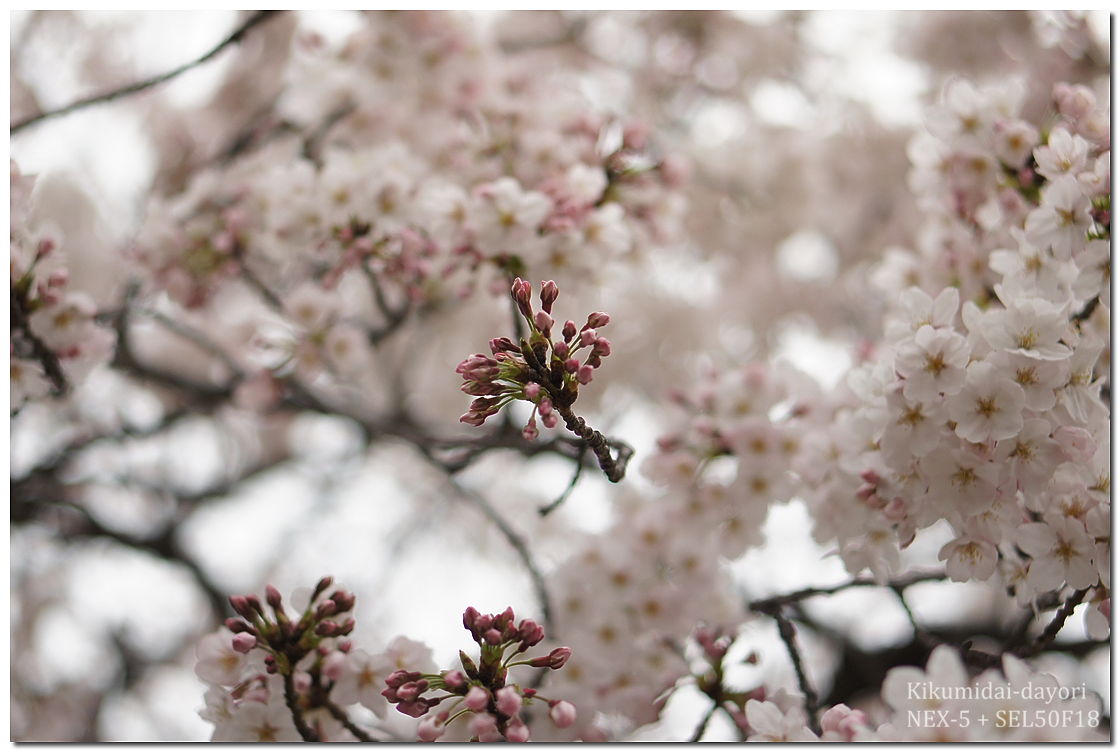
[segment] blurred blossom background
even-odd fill
[[[151,315],[133,316],[128,358],[107,355],[65,399],[28,401],[11,418],[11,734],[19,741],[208,740],[213,726],[199,717],[204,685],[194,674],[195,644],[227,615],[226,594],[258,592],[269,582],[287,594],[329,573],[357,594],[357,642],[380,646],[399,633],[428,643],[442,667],[463,647],[462,610],[538,612],[535,589],[510,541],[463,494],[478,492],[525,538],[547,578],[561,571],[589,536],[601,535],[661,493],[642,466],[672,422],[672,392],[689,390],[707,372],[756,362],[792,364],[825,391],[838,385],[878,332],[888,300],[867,285],[892,249],[914,248],[922,210],[909,187],[909,144],[948,81],[1026,82],[1022,117],[1037,122],[1059,80],[1085,84],[1108,103],[1110,19],[1106,12],[453,12],[426,15],[315,11],[278,14],[208,61],[158,87],[36,124],[11,135],[10,154],[22,175],[35,175],[33,212],[60,238],[70,273],[110,329],[126,301],[142,300]],[[185,217],[220,169],[258,159],[286,162],[348,95],[364,103],[323,130],[322,142],[356,148],[403,141],[415,152],[461,155],[440,127],[447,90],[464,91],[510,69],[524,76],[524,101],[550,104],[558,117],[594,111],[602,142],[641,122],[653,157],[680,166],[677,182],[626,198],[636,209],[622,261],[570,262],[559,249],[529,268],[529,281],[557,278],[559,318],[609,311],[613,352],[581,395],[576,411],[602,432],[632,444],[636,457],[619,488],[589,465],[565,502],[546,518],[536,510],[564,492],[574,469],[569,457],[490,450],[453,475],[438,472],[408,436],[471,437],[454,364],[509,328],[508,285],[482,278],[462,301],[441,292],[354,363],[353,373],[308,379],[330,410],[313,401],[268,412],[245,407],[260,394],[221,392],[231,369],[209,350],[160,322],[172,318],[208,335],[245,371],[290,334],[244,288],[222,287],[199,308],[146,285],[152,271],[131,251],[169,242],[154,218],[170,207]],[[248,17],[240,12],[11,11],[11,123],[173,68],[204,54]],[[808,507],[795,494],[788,504],[770,506],[761,544],[721,562],[738,591],[756,598],[849,579],[834,546],[815,541]],[[911,623],[892,592],[863,587],[805,605],[808,613],[867,654],[884,655],[911,640]],[[935,582],[908,590],[915,617],[932,628],[1001,623],[1012,608],[982,583]],[[772,621],[745,621],[735,649],[760,655],[739,680],[797,684]],[[1084,682],[1110,705],[1108,645],[1081,655],[1045,654],[1038,665],[1071,686]],[[632,731],[631,739],[686,738],[706,701],[693,687],[674,693],[659,721]],[[833,639],[801,633],[812,676],[827,691],[843,658]],[[949,528],[933,527],[902,552],[902,570],[935,568]],[[416,63],[444,46],[471,61],[459,80],[438,64]],[[363,57],[369,80],[347,79],[326,63]],[[257,270],[266,283],[289,280],[282,251]],[[1058,643],[1083,643],[1082,606],[1058,636]],[[274,211],[295,207],[297,187],[275,186]],[[717,716],[706,738],[735,739],[729,723]],[[172,378],[160,380],[133,367],[138,361]],[[493,118],[485,135],[499,141],[501,122]],[[529,414],[517,404],[512,422],[519,427]]]

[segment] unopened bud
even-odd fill
[[[582,385],[586,385],[591,382],[593,375],[593,368],[589,365],[584,365],[579,367],[578,371],[576,373],[577,380]]]
[[[610,323],[610,317],[607,313],[601,312],[594,312],[588,315],[587,323],[584,328],[599,328],[605,326]]]
[[[542,306],[546,313],[551,313],[553,303],[558,297],[558,287],[554,281],[549,280],[541,283],[540,297]]]
[[[566,321],[562,330],[562,335],[565,341],[570,341],[575,338],[578,332],[574,321],[570,320]]]
[[[321,622],[316,626],[315,633],[318,635],[328,637],[335,635],[339,629],[339,625],[331,620],[326,620]]]
[[[242,632],[234,635],[232,639],[232,646],[235,651],[241,653],[249,653],[257,644],[257,637],[246,632]]]
[[[265,590],[266,602],[274,609],[278,611],[282,609],[282,600],[281,595],[277,588],[271,585],[267,585]]]

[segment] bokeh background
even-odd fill
[[[946,80],[958,74],[986,82],[1021,76],[1039,93],[1060,79],[1086,83],[1108,97],[1110,19],[1105,12],[776,12],[455,13],[488,47],[542,70],[559,71],[594,106],[648,122],[660,145],[691,164],[680,234],[632,274],[561,296],[561,309],[610,311],[616,351],[582,404],[591,424],[634,445],[638,457],[621,493],[589,471],[557,513],[542,520],[535,511],[567,486],[572,464],[560,458],[492,452],[463,475],[465,484],[488,490],[501,512],[532,542],[546,571],[561,565],[579,534],[600,532],[652,488],[636,465],[665,427],[664,396],[708,367],[785,358],[829,388],[843,376],[857,347],[876,327],[885,301],[852,294],[888,249],[912,245],[917,208],[907,189],[907,144]],[[123,368],[101,367],[67,401],[29,404],[11,422],[11,734],[16,740],[205,740],[211,727],[197,716],[203,685],[193,674],[194,644],[224,616],[223,594],[258,591],[269,582],[287,593],[329,572],[356,592],[360,641],[382,644],[397,633],[428,642],[443,663],[462,645],[462,608],[534,610],[531,584],[502,535],[426,468],[407,441],[370,439],[351,418],[309,410],[260,419],[226,405],[185,402]],[[123,249],[135,240],[154,196],[174,194],[256,117],[283,119],[301,106],[288,65],[301,38],[336,47],[369,20],[354,11],[285,13],[202,66],[150,91],[42,123],[12,136],[9,152],[24,174],[37,174],[36,209],[59,225],[72,273],[106,313],[118,306],[135,271]],[[205,53],[245,17],[234,11],[145,12],[13,11],[10,16],[12,122],[171,68]],[[459,309],[436,311],[377,353],[385,371],[409,374],[407,399],[440,434],[453,434],[465,403],[452,368],[460,358],[481,348],[508,312],[482,294]],[[846,580],[840,560],[812,541],[807,510],[796,501],[774,508],[766,524],[767,544],[728,564],[745,592],[760,596]],[[910,624],[892,595],[866,588],[811,604],[813,618],[833,624],[868,652],[908,641]],[[910,590],[916,616],[925,624],[978,623],[1004,617],[982,586],[931,583]],[[135,334],[137,351],[168,368],[212,378],[197,351],[147,322]],[[1085,682],[1109,702],[1109,652],[1102,649],[1082,658],[1052,656],[1050,669],[1070,685]],[[772,624],[748,624],[743,641],[763,656],[752,675],[779,680],[791,673]],[[703,703],[697,692],[675,694],[660,725],[638,731],[637,739],[679,738],[691,729]],[[906,564],[928,567],[945,539],[933,534],[903,553]],[[809,637],[806,652],[823,682],[840,657]],[[1058,641],[1083,641],[1081,620],[1073,618]],[[224,322],[236,328],[242,314],[233,300]]]

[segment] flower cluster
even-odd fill
[[[908,546],[918,531],[947,519],[955,536],[939,552],[950,578],[960,581],[998,578],[1026,605],[1041,594],[1067,587],[1075,591],[1093,590],[1092,634],[1107,633],[1110,544],[1109,412],[1099,393],[1107,364],[1106,344],[1109,325],[1109,156],[1106,137],[1087,124],[1095,106],[1087,89],[1063,86],[1055,88],[1058,123],[1045,134],[991,103],[1001,101],[958,82],[930,126],[941,139],[928,142],[945,168],[935,174],[919,164],[916,173],[935,220],[942,255],[928,268],[952,270],[949,287],[904,289],[887,321],[886,344],[850,375],[847,396],[839,396],[830,449],[838,459],[813,495],[819,525],[828,520],[851,572],[867,567],[882,579],[897,565],[898,546]]]
[[[92,368],[110,358],[114,342],[113,333],[95,322],[96,306],[86,293],[72,289],[58,231],[34,218],[32,194],[35,177],[23,175],[13,160],[10,165],[10,278],[12,306],[10,352],[11,409],[18,409],[27,402],[53,394],[62,394],[85,378]]]
[[[532,289],[529,282],[516,278],[511,293],[519,312],[529,326],[529,336],[516,343],[506,337],[496,338],[489,342],[493,357],[478,353],[463,360],[455,370],[464,377],[463,392],[477,397],[460,421],[478,427],[489,417],[514,400],[530,401],[534,407],[522,434],[528,441],[539,436],[536,421],[538,413],[545,428],[557,426],[557,413],[565,417],[578,396],[579,387],[591,383],[594,371],[611,352],[611,343],[597,332],[611,321],[609,315],[601,312],[590,313],[581,329],[571,320],[564,322],[560,335],[563,339],[554,342],[552,336],[555,323],[551,313],[559,292],[555,281],[542,282],[539,295],[541,310],[534,312],[531,299]],[[586,348],[586,357],[578,354]]]
[[[549,717],[557,727],[564,728],[575,722],[575,707],[564,700],[547,700],[531,687],[524,687],[509,681],[509,669],[518,666],[558,670],[566,664],[572,652],[569,648],[559,647],[534,659],[516,658],[544,640],[544,629],[532,619],[524,619],[517,623],[512,607],[496,615],[483,615],[471,606],[464,612],[463,623],[481,650],[478,662],[460,650],[461,669],[444,670],[437,674],[418,671],[398,670],[386,678],[387,688],[382,693],[400,712],[413,717],[427,716],[417,729],[421,741],[433,741],[445,735],[448,725],[461,718],[470,717],[466,724],[472,740],[485,742],[504,741],[524,742],[529,740],[529,728],[520,714],[523,707],[543,700],[549,704]],[[451,701],[447,709],[428,715],[429,711],[447,701]],[[428,691],[443,691],[448,694],[424,696]]]

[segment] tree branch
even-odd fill
[[[296,667],[290,666],[283,676],[283,681],[285,702],[290,712],[294,725],[304,742],[319,742],[320,738],[316,731],[309,726],[303,716],[302,710],[299,705],[299,699],[294,686],[293,673]]]
[[[249,31],[274,15],[284,11],[261,10],[255,12],[240,25],[237,29],[204,55],[162,74],[139,81],[118,89],[78,100],[60,108],[43,112],[20,121],[10,127],[10,134],[14,135],[31,126],[48,119],[62,116],[96,104],[112,101],[155,87],[207,62],[229,46],[240,42]]]

